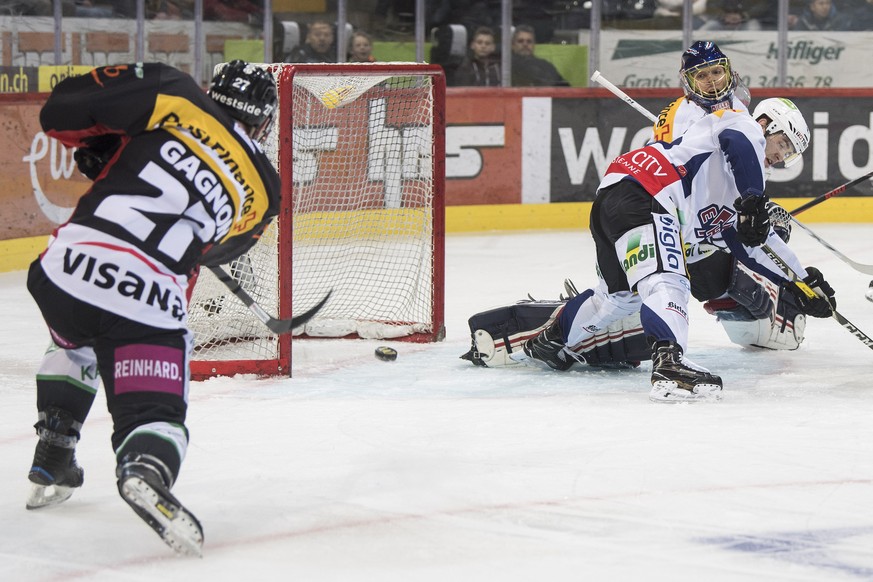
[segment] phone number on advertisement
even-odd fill
[[[833,78],[829,76],[800,76],[796,77],[792,76],[786,76],[784,87],[832,87]],[[764,75],[755,77],[756,82],[755,87],[775,88],[783,86],[778,83],[778,78],[774,76],[770,77]],[[748,76],[743,76],[742,81],[746,86],[751,87],[752,78]]]

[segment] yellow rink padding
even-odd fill
[[[446,208],[446,231],[452,233],[492,231],[588,228],[591,202],[513,205],[487,205],[451,206]],[[843,198],[835,197],[821,203],[798,215],[798,220],[805,223],[827,222],[848,223],[869,222],[873,232],[873,198]],[[774,201],[790,212],[813,198],[797,198],[783,199],[775,198]]]
[[[574,203],[452,206],[446,208],[446,231],[451,233],[498,231],[566,229],[587,229],[591,202]],[[416,229],[412,227],[428,219],[427,212],[421,208],[357,211],[366,216],[366,220],[354,221],[351,228],[348,220],[338,222],[335,215],[354,214],[350,212],[314,213],[296,219],[298,234],[308,233],[305,238],[318,239],[330,237],[339,238],[352,234],[357,237],[376,237],[387,234],[408,234]],[[798,219],[805,223],[870,223],[873,233],[873,198],[862,197],[833,197],[798,215]],[[0,272],[26,269],[45,247],[47,236],[0,241]],[[812,198],[774,199],[790,212]]]
[[[26,269],[35,258],[45,249],[48,240],[48,236],[40,236],[17,239],[13,239],[0,241],[0,272],[5,272]]]
[[[340,211],[324,211],[301,213],[294,215],[294,240],[298,242],[305,241],[316,241],[332,239],[350,241],[357,239],[366,239],[373,240],[385,236],[411,236],[422,232],[430,222],[432,214],[430,208],[416,207],[415,208],[375,209]]]

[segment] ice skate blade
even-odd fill
[[[703,383],[695,385],[693,392],[685,389],[679,388],[677,382],[662,380],[654,382],[648,398],[653,402],[662,403],[696,402],[705,401],[718,401],[722,399],[722,387],[717,384],[709,384]]]
[[[26,510],[32,510],[57,505],[65,501],[71,497],[76,488],[57,485],[42,485],[33,483],[30,494],[26,502]]]
[[[202,557],[203,532],[197,519],[173,498],[168,498],[149,484],[145,479],[134,475],[126,478],[120,486],[121,495],[134,510],[162,539],[170,547],[180,555]]]

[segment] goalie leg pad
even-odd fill
[[[728,296],[735,300],[740,305],[744,307],[757,319],[773,319],[774,307],[775,300],[778,296],[778,286],[761,276],[748,270],[738,262],[734,261],[730,285],[727,291]]]
[[[565,304],[560,301],[523,301],[512,305],[493,309],[476,314],[469,319],[472,341],[471,350],[460,357],[480,366],[491,367],[513,366],[519,363],[510,358],[511,353],[522,351],[523,343],[537,335],[553,321]]]
[[[646,337],[641,324],[639,313],[635,313],[612,323],[572,350],[580,358],[584,359],[588,365],[595,367],[617,369],[638,367],[642,361],[650,360],[652,353],[652,344]]]
[[[777,303],[774,319],[742,320],[724,316],[730,311],[717,311],[716,314],[732,342],[739,345],[779,350],[796,350],[804,339],[806,317],[791,301],[790,294],[783,294]]]
[[[565,303],[561,301],[523,301],[513,305],[497,308],[476,314],[469,319],[472,342],[471,350],[460,357],[477,365],[487,367],[513,366],[520,363],[510,357],[512,353],[523,352],[523,342],[535,337],[550,325],[562,313]],[[640,362],[651,358],[651,345],[647,340],[641,326],[638,312],[614,321],[585,340],[570,348],[564,348],[580,360],[594,367],[609,368],[636,368]]]

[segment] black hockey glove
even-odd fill
[[[116,134],[105,134],[88,139],[87,147],[81,147],[76,150],[74,154],[74,159],[80,172],[92,181],[96,179],[117,150],[121,142],[120,136]]]
[[[786,283],[782,286],[793,295],[796,301],[797,307],[805,314],[813,317],[822,318],[830,317],[836,307],[835,292],[823,277],[822,273],[816,267],[807,267],[808,276],[802,281]],[[810,291],[815,296],[809,296]]]
[[[762,195],[758,196],[752,195],[745,198],[740,197],[735,200],[734,206],[738,213],[736,228],[740,242],[747,246],[753,247],[762,245],[766,241],[770,227],[770,219],[766,204],[768,199]]]

